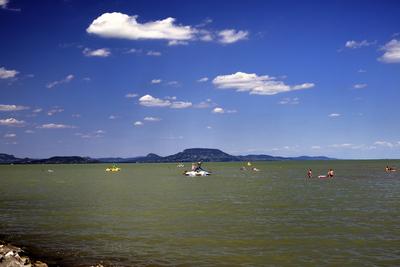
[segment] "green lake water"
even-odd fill
[[[72,165],[0,165],[0,233],[17,244],[34,247],[50,255],[57,255],[59,263],[66,266],[87,266],[101,262],[107,266],[354,266],[400,266],[400,172],[386,174],[383,168],[388,164],[400,167],[400,161],[290,161],[254,163],[260,172],[239,171],[241,163],[204,163],[203,167],[212,171],[214,175],[207,177],[186,177],[181,174],[183,170],[174,164],[119,164],[123,171],[116,173],[106,173],[104,164]],[[305,179],[307,168],[312,168],[315,176],[326,173],[329,168],[333,168],[337,176],[333,179]]]

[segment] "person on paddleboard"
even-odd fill
[[[308,178],[312,178],[312,169],[309,169],[307,173]]]
[[[333,169],[330,169],[327,174],[327,177],[332,178],[334,177],[334,173]]]

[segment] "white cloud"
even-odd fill
[[[129,93],[124,96],[127,98],[134,98],[138,96],[137,94],[133,93]]]
[[[348,48],[353,49],[357,49],[362,47],[366,47],[372,45],[376,43],[376,41],[372,42],[368,42],[367,40],[358,41],[350,40],[345,43],[345,47]]]
[[[339,117],[342,115],[338,113],[332,113],[327,116],[333,118]]]
[[[118,118],[118,116],[112,115],[111,116],[110,114],[109,119],[113,120]]]
[[[206,126],[207,129],[212,129],[212,127],[210,126]]]
[[[172,102],[169,100],[176,100],[176,97],[168,97],[168,99],[164,99],[156,98],[150,95],[145,95],[140,98],[139,99],[139,104],[143,106],[150,107],[169,107],[173,109],[181,109],[188,108],[192,106],[192,102],[180,101],[172,101]]]
[[[5,79],[14,78],[19,72],[15,70],[8,70],[3,67],[0,67],[0,79]]]
[[[144,121],[148,121],[155,122],[159,121],[162,119],[155,117],[146,117],[145,116]]]
[[[234,43],[241,40],[247,39],[248,33],[247,31],[237,31],[233,29],[228,29],[218,32],[219,40],[220,43],[227,44]]]
[[[143,106],[150,107],[166,107],[171,105],[171,102],[168,100],[164,100],[157,98],[152,97],[154,96],[148,95],[143,95],[139,100],[139,104]]]
[[[234,110],[226,110],[220,107],[217,107],[213,109],[212,112],[212,113],[217,114],[226,114],[235,113],[238,111]]]
[[[40,113],[43,109],[41,108],[37,108],[32,111],[32,112],[36,113]]]
[[[362,84],[355,84],[353,87],[353,88],[358,89],[366,88],[367,86],[368,85],[364,83]]]
[[[310,147],[312,148],[310,149],[321,149],[321,146],[315,145]]]
[[[213,109],[212,113],[221,114],[225,113],[224,109],[219,107],[217,107]]]
[[[151,50],[147,52],[146,55],[151,56],[160,56],[163,54],[161,53],[162,52],[154,51]]]
[[[67,129],[76,128],[76,127],[71,125],[59,124],[50,123],[48,124],[44,124],[40,126],[36,127],[38,128],[47,129]]]
[[[384,53],[378,60],[385,63],[400,63],[400,41],[395,39],[394,39],[387,43],[386,43],[382,49],[384,52]]]
[[[15,111],[26,110],[30,108],[25,106],[12,105],[8,105],[0,104],[0,111]]]
[[[58,107],[54,107],[54,108],[48,111],[47,114],[49,116],[51,116],[57,113],[60,113],[64,111],[64,109]]]
[[[171,100],[175,100],[178,98],[175,96],[166,96],[165,99]]]
[[[3,9],[7,7],[7,5],[9,2],[9,0],[0,0],[0,8],[4,8]]]
[[[286,105],[286,104],[295,105],[300,103],[299,100],[300,99],[296,97],[294,98],[285,98],[280,101],[279,100],[279,104]]]
[[[30,134],[36,133],[32,130],[26,130],[25,133]]]
[[[162,80],[160,79],[153,79],[152,81],[151,79],[151,84],[157,84],[161,83]]]
[[[4,135],[4,138],[15,138],[16,136],[16,134],[14,133],[8,133]]]
[[[71,116],[74,118],[81,118],[81,114],[72,114]]]
[[[67,76],[64,79],[57,81],[52,82],[46,85],[48,86],[45,87],[49,88],[52,88],[61,84],[68,83],[74,79],[74,75],[71,74]]]
[[[88,49],[90,48],[86,48],[83,50],[83,54],[88,57],[107,57],[111,55],[111,53],[109,49],[107,48],[103,48],[94,50]]]
[[[22,120],[18,120],[14,118],[9,118],[5,119],[0,119],[0,125],[4,126],[8,126],[19,127],[24,125],[25,123],[26,122]]]
[[[359,73],[363,73],[367,72],[367,71],[363,69],[359,69],[358,72]]]
[[[180,101],[176,101],[172,103],[170,107],[174,109],[181,109],[188,108],[192,106],[192,103],[190,102]]]
[[[213,79],[213,83],[217,88],[226,89],[234,89],[239,92],[247,92],[247,90],[250,94],[263,95],[272,95],[280,93],[285,92],[296,90],[306,89],[314,87],[314,83],[306,83],[298,85],[291,86],[287,85],[283,82],[278,80],[277,81],[275,77],[271,77],[267,75],[259,76],[255,73],[251,74],[241,72],[237,72],[229,75],[220,75]]]
[[[377,141],[373,144],[375,145],[385,147],[393,148],[395,145],[393,143],[386,141]]]
[[[141,126],[144,124],[140,121],[136,121],[134,124],[134,126]]]
[[[206,82],[210,79],[208,77],[205,77],[201,78],[198,80],[196,81],[199,82]]]
[[[137,21],[138,15],[132,16],[117,12],[105,13],[94,20],[86,30],[88,33],[98,35],[102,37],[113,38],[118,38],[134,40],[140,40],[151,39],[155,40],[159,39],[170,40],[189,40],[193,39],[196,30],[188,26],[174,25],[175,19],[170,17],[162,20],[152,21],[141,23]]]
[[[168,42],[169,47],[170,46],[184,45],[188,45],[188,42],[187,41],[171,40]]]

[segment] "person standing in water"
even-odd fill
[[[308,178],[312,178],[312,169],[309,169],[307,173]]]

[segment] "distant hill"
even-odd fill
[[[0,163],[3,164],[8,164],[16,162],[21,159],[16,158],[14,155],[12,155],[2,153],[0,153]]]
[[[0,154],[0,164],[75,164],[96,163],[100,163],[100,161],[98,160],[87,157],[71,156],[59,156],[53,157],[46,159],[39,159],[21,158],[17,158],[12,155],[6,154]]]
[[[59,156],[43,159],[16,158],[15,156],[7,154],[0,154],[0,164],[74,164],[97,163],[157,163],[180,162],[194,162],[198,161],[211,162],[209,161],[218,162],[256,161],[273,161],[296,160],[331,160],[333,159],[323,156],[319,156],[313,157],[309,156],[291,157],[281,157],[261,154],[259,155],[254,155],[236,156],[228,154],[218,149],[200,148],[191,148],[175,154],[163,157],[153,153],[148,154],[147,156],[127,158],[116,157],[114,158],[101,158],[95,159],[87,157],[71,156]]]

